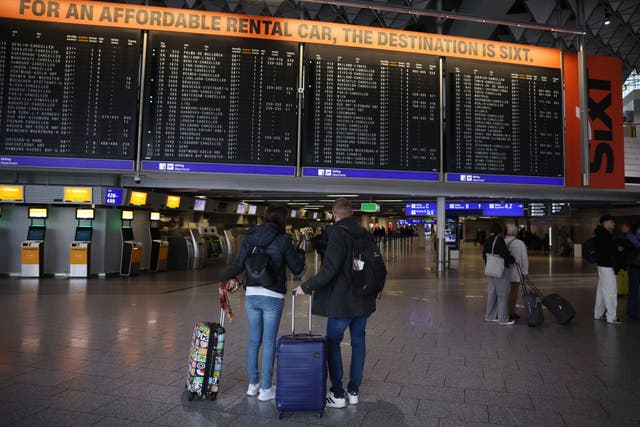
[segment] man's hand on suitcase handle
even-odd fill
[[[297,296],[301,296],[305,295],[305,293],[301,286],[297,286],[293,291],[293,293]]]

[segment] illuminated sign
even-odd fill
[[[95,214],[95,210],[90,208],[77,208],[76,211],[76,219],[94,219]]]
[[[140,206],[144,206],[146,204],[147,198],[147,193],[145,192],[131,191],[129,204],[132,205]]]
[[[123,210],[121,213],[121,219],[124,220],[133,220],[134,212],[130,210]]]
[[[160,212],[150,212],[150,220],[153,221],[159,221],[160,219]]]
[[[22,185],[0,185],[0,201],[6,201],[23,202],[23,193],[24,193]]]
[[[181,198],[180,196],[173,196],[169,195],[168,197],[167,195],[166,206],[168,208],[179,208],[180,204]]]
[[[118,205],[116,206],[122,205],[123,201],[123,190],[118,188],[106,188],[105,193],[105,204],[108,205]]]
[[[64,202],[75,203],[91,203],[92,199],[92,187],[64,187]]]
[[[47,218],[48,216],[48,209],[46,208],[29,208],[28,211],[28,217],[31,218]]]

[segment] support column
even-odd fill
[[[578,53],[578,73],[580,118],[580,130],[582,177],[582,185],[586,187],[590,185],[590,179],[589,175],[590,167],[589,138],[588,103],[588,75],[586,59],[585,39],[585,35],[578,35],[579,48]],[[584,0],[578,0],[577,7],[577,24],[580,29],[585,29],[584,4]]]
[[[445,197],[437,197],[437,271],[439,272],[444,271],[445,267],[445,249],[446,249],[444,240],[446,223],[445,208]]]

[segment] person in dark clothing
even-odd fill
[[[348,199],[340,198],[334,202],[333,211],[335,223],[330,234],[327,248],[320,272],[296,288],[296,296],[313,293],[312,312],[316,315],[327,317],[326,335],[328,347],[328,366],[332,387],[327,393],[327,407],[342,408],[346,406],[345,391],[342,384],[343,367],[340,347],[346,328],[349,327],[351,340],[352,354],[350,369],[350,380],[347,386],[346,394],[350,404],[357,404],[359,388],[362,380],[366,354],[365,331],[368,318],[376,309],[376,296],[358,296],[353,294],[350,271],[353,267],[353,237],[361,233],[370,234],[352,217],[353,211]]]
[[[616,274],[620,267],[619,257],[624,248],[614,241],[612,233],[615,227],[615,219],[610,215],[603,215],[600,219],[600,224],[594,230],[596,242],[597,261],[598,281],[594,311],[594,319],[606,319],[609,324],[618,324],[622,323],[617,316],[617,293]]]
[[[495,223],[491,229],[492,233],[484,243],[482,255],[486,264],[487,253],[492,253],[498,255],[503,258],[505,265],[503,276],[498,278],[487,276],[488,280],[488,293],[485,314],[485,321],[490,322],[497,322],[501,325],[508,326],[515,324],[515,320],[510,320],[509,315],[509,306],[510,286],[507,267],[515,262],[515,258],[510,253],[502,236],[502,225]]]
[[[627,261],[627,265],[629,278],[629,289],[627,307],[627,317],[633,319],[637,318],[638,314],[640,279],[640,265],[638,262],[638,255],[640,252],[640,225],[636,225],[631,229],[629,230],[626,237],[628,242],[625,248],[625,257]]]
[[[285,226],[288,210],[283,206],[270,206],[266,209],[264,217],[265,223],[247,230],[237,258],[229,268],[221,275],[220,280],[224,281],[236,276],[244,271],[246,258],[256,246],[263,247],[271,259],[272,271],[276,280],[271,287],[257,286],[246,286],[245,306],[249,327],[249,335],[247,349],[247,369],[249,380],[247,395],[253,396],[258,395],[258,399],[262,401],[275,399],[275,386],[271,386],[275,356],[275,342],[284,305],[284,295],[286,291],[286,265],[294,275],[302,274],[305,266],[304,252],[296,248],[291,240],[285,233]],[[258,355],[261,345],[263,346],[262,361],[262,375],[260,376],[258,368]]]

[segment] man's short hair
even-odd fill
[[[351,203],[348,199],[344,198],[339,198],[335,200],[333,207],[333,212],[342,218],[351,216],[353,215],[353,211]]]
[[[515,225],[509,225],[507,228],[507,236],[517,236],[518,231],[518,227]]]
[[[610,214],[606,214],[601,216],[599,221],[601,225],[602,224],[607,221],[612,220],[614,220],[613,216],[609,215]]]

